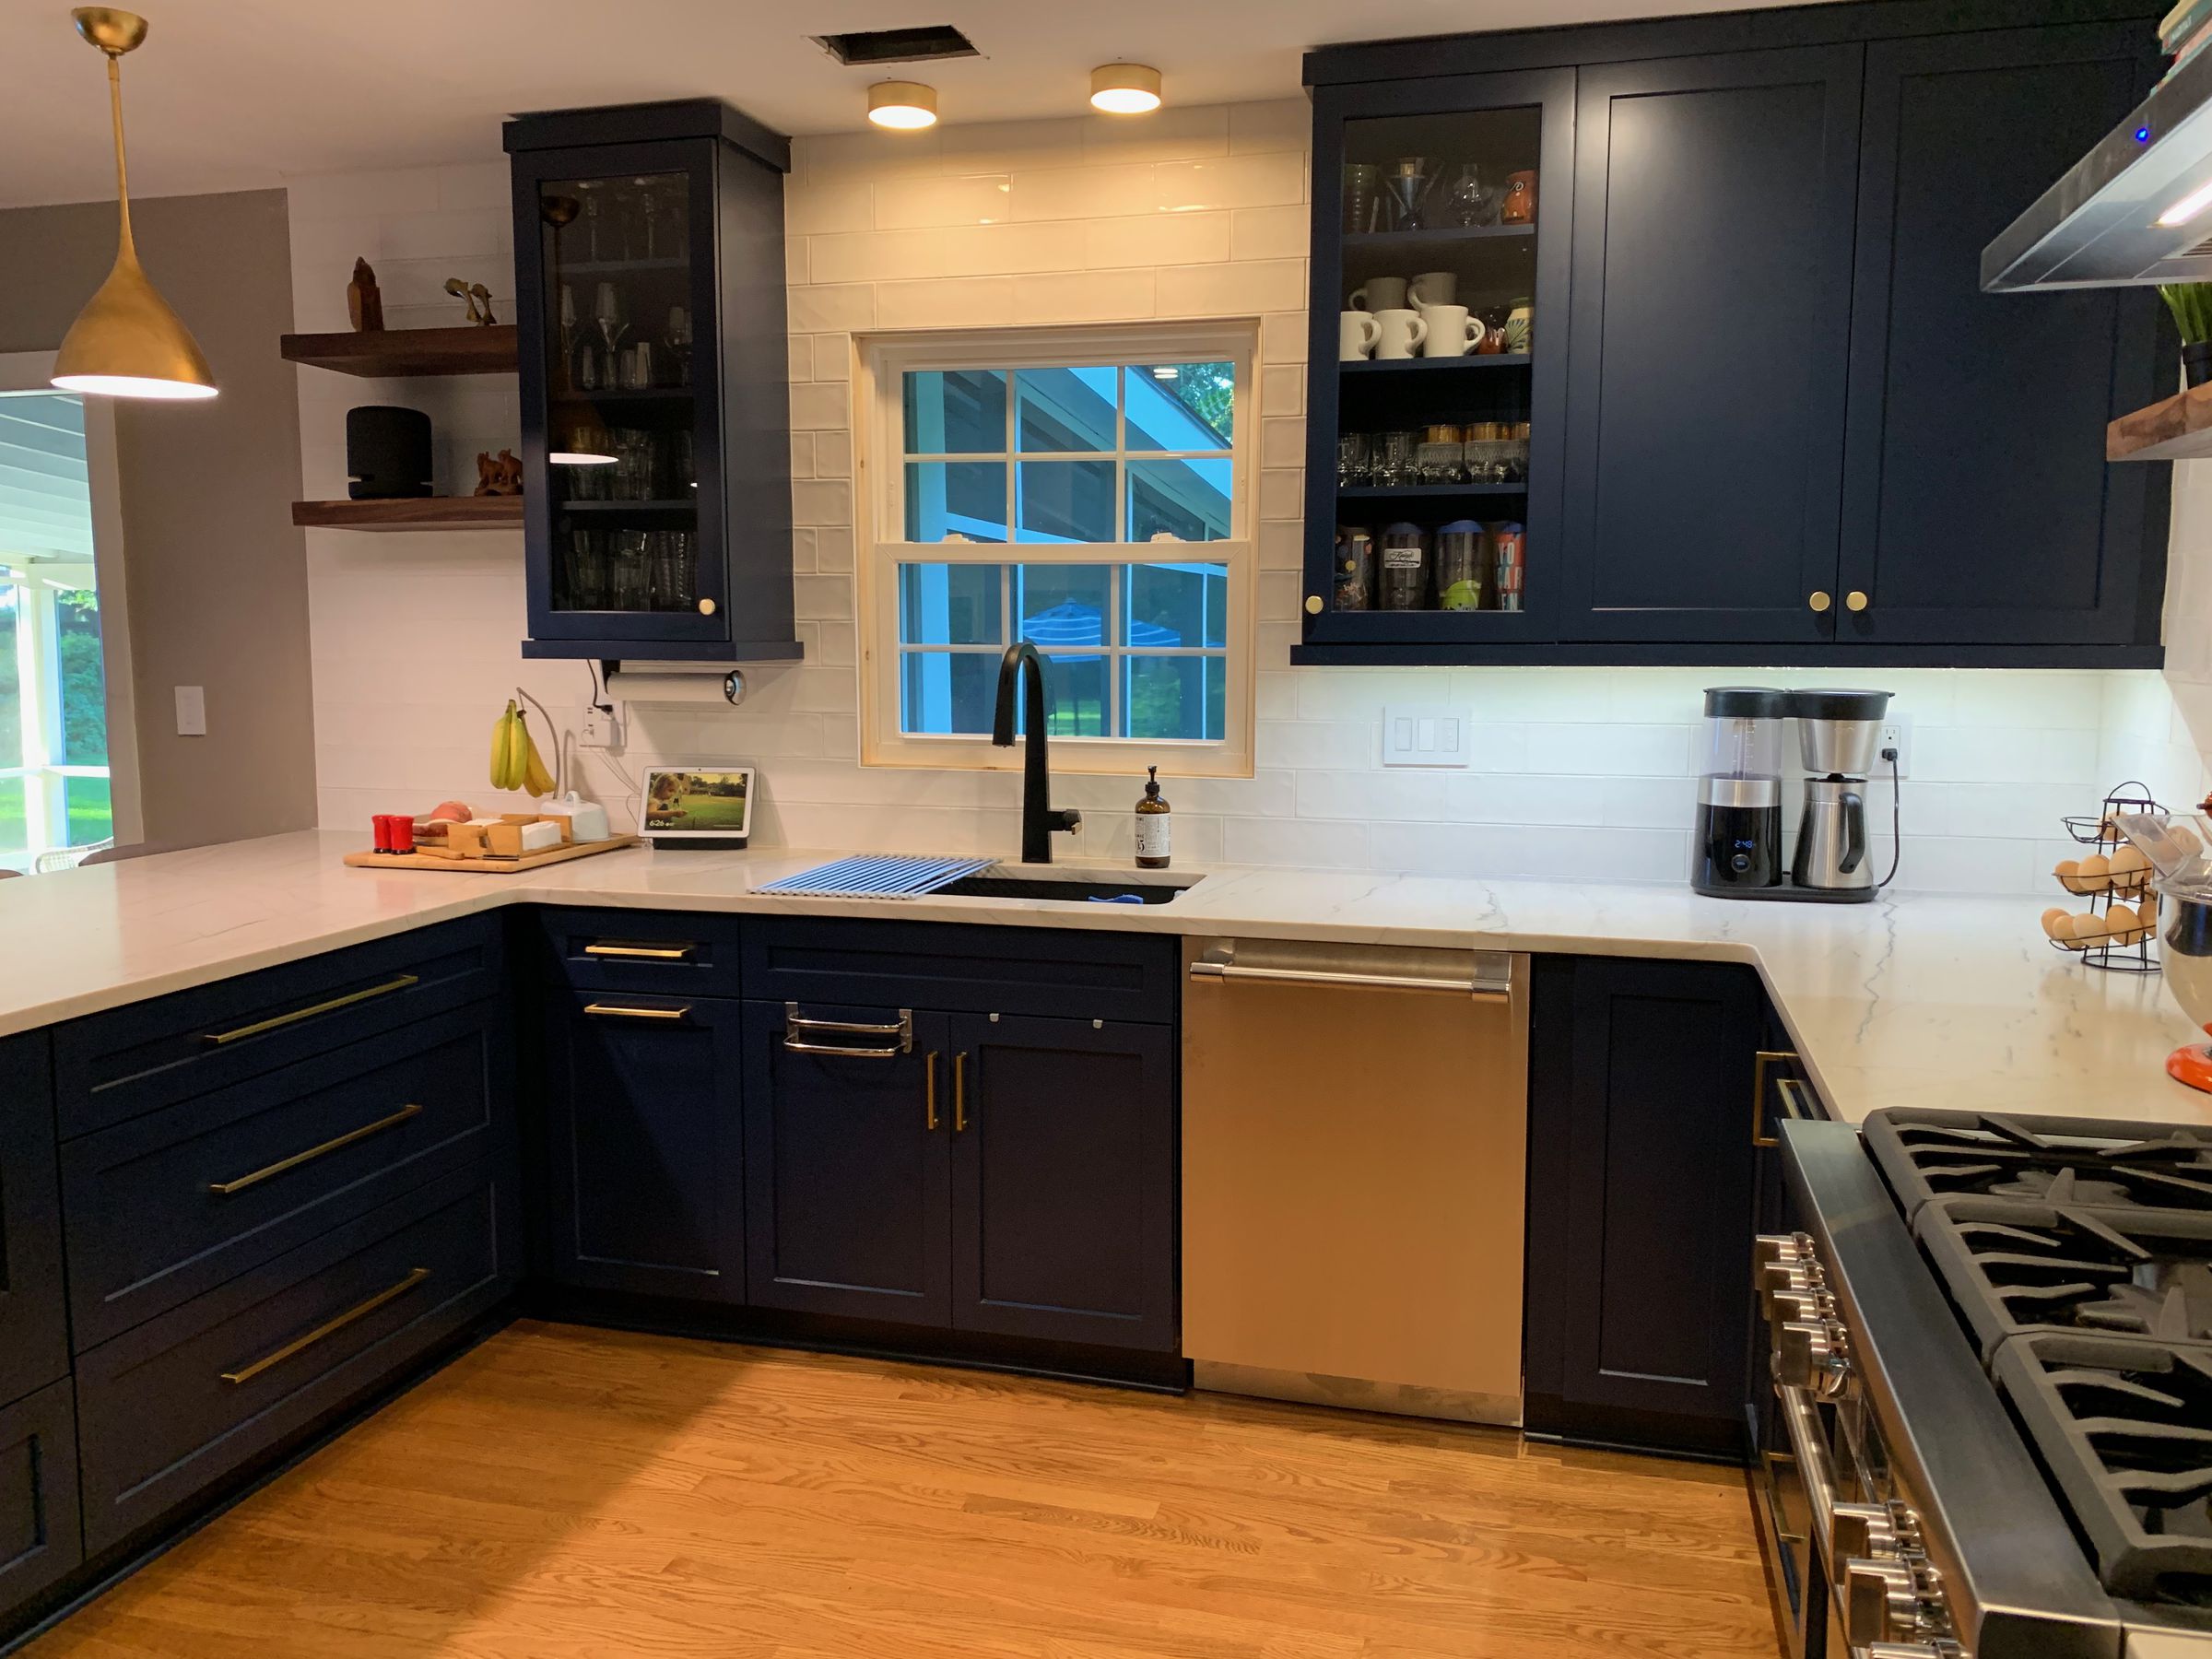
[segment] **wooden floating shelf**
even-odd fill
[[[282,358],[293,362],[362,377],[436,376],[517,372],[519,334],[514,324],[438,328],[284,335],[281,338]]]
[[[292,521],[297,526],[382,532],[521,528],[524,517],[523,499],[519,496],[438,498],[434,497],[300,501],[292,503]]]
[[[1527,367],[1533,359],[1530,353],[1498,353],[1487,355],[1471,354],[1455,357],[1417,357],[1403,359],[1345,360],[1338,363],[1339,370],[1346,374],[1402,374],[1469,372],[1474,371]]]
[[[1403,486],[1371,486],[1340,487],[1337,491],[1338,500],[1385,503],[1401,499],[1411,501],[1468,497],[1525,496],[1528,492],[1526,482],[1522,481]]]
[[[1455,243],[1533,238],[1536,230],[1535,225],[1518,223],[1479,227],[1446,227],[1407,231],[1384,231],[1344,234],[1340,243],[1346,250],[1363,249],[1433,247]]]
[[[2212,383],[2196,386],[2111,421],[2107,429],[2107,460],[2112,462],[2171,460],[2212,456]]]

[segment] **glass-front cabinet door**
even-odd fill
[[[1564,379],[1572,72],[1560,70],[1316,88],[1302,660],[1321,662],[1441,661],[1455,644],[1488,648],[1547,639],[1556,593]]]

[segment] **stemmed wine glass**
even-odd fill
[[[618,351],[620,339],[629,328],[619,293],[614,282],[603,281],[596,284],[594,317],[605,345],[606,361],[609,368],[607,379],[610,383],[614,381],[613,365],[618,361]]]
[[[680,387],[691,384],[691,354],[693,344],[693,332],[689,312],[684,306],[677,305],[670,308],[665,330],[665,338],[676,368],[677,382]]]

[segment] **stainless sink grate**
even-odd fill
[[[991,858],[930,858],[893,855],[859,855],[841,859],[751,888],[756,893],[841,897],[907,898],[924,895],[939,887],[994,865],[997,861]]]

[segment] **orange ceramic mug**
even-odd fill
[[[1505,198],[1500,210],[1500,220],[1504,223],[1533,223],[1535,214],[1537,173],[1534,169],[1509,173]]]

